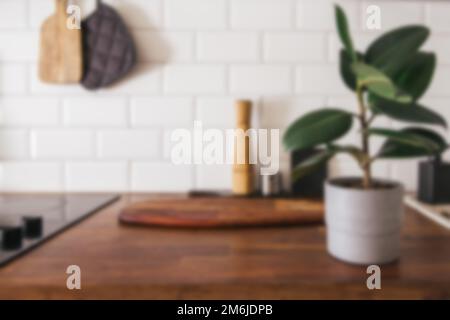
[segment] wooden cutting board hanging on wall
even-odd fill
[[[69,28],[67,24],[68,18],[67,11],[67,0],[55,0],[55,4],[56,12],[51,16],[45,20],[41,28],[40,43],[39,78],[44,82],[49,83],[62,84],[79,83],[82,77],[83,68],[82,61],[82,51],[81,30]]]

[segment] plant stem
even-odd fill
[[[356,92],[358,101],[359,111],[359,115],[361,128],[362,148],[363,153],[366,155],[366,159],[370,159],[370,154],[369,137],[367,131],[369,124],[369,122],[367,118],[366,109],[364,102],[363,90],[362,86],[358,86]],[[360,163],[364,175],[363,178],[363,186],[366,190],[372,186],[371,165],[371,161],[367,160]]]

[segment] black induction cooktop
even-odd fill
[[[77,223],[110,204],[119,199],[118,195],[99,195],[95,194],[87,195],[75,194],[69,195],[0,195],[0,267],[40,245],[45,241]]]

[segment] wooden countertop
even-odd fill
[[[399,262],[382,267],[382,289],[369,291],[366,286],[367,273],[364,267],[347,265],[332,258],[325,251],[325,230],[323,226],[255,229],[195,231],[131,227],[119,225],[117,219],[120,209],[129,202],[154,197],[168,197],[153,195],[126,195],[119,201],[58,236],[25,256],[0,269],[0,299],[26,298],[75,299],[229,299],[345,299],[450,298],[450,232],[428,221],[418,214],[409,210],[406,215],[402,241],[402,256]],[[82,290],[69,291],[66,287],[66,268],[73,264],[81,266]]]

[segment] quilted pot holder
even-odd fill
[[[111,7],[97,0],[97,9],[87,18],[82,22],[83,40],[84,74],[81,83],[84,87],[90,90],[94,90],[111,85],[128,74],[136,63],[136,48],[132,37],[118,13]]]

